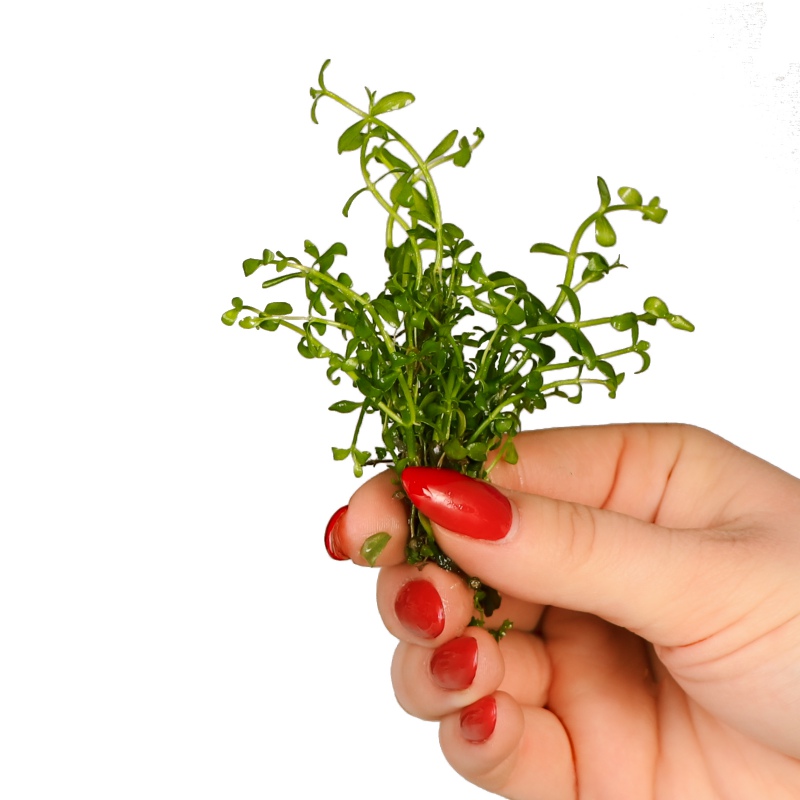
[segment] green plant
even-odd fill
[[[269,250],[242,263],[247,277],[263,267],[273,267],[276,274],[261,285],[268,290],[295,281],[304,287],[303,311],[280,299],[258,309],[235,297],[221,321],[263,331],[290,330],[299,336],[298,349],[303,357],[327,360],[327,377],[336,385],[344,375],[362,397],[333,403],[331,411],[357,414],[351,443],[333,449],[334,460],[351,459],[357,477],[367,465],[390,463],[399,475],[407,465],[439,466],[487,479],[500,459],[515,463],[514,435],[520,430],[522,413],[543,410],[552,397],[580,403],[584,385],[601,385],[613,398],[625,375],[611,363],[630,353],[641,357],[640,373],[650,365],[649,343],[640,337],[640,328],[663,319],[677,329],[690,330],[694,327],[655,296],[645,300],[642,312],[629,311],[584,320],[578,293],[624,265],[581,243],[591,230],[598,247],[613,248],[617,238],[608,216],[621,211],[639,212],[644,220],[661,224],[667,213],[655,196],[646,205],[637,189],[621,187],[615,204],[604,179],[597,177],[600,206],[582,221],[567,248],[545,243],[533,244],[531,251],[565,259],[564,277],[551,304],[543,303],[517,276],[484,268],[481,254],[458,226],[445,220],[432,171],[446,163],[464,168],[485,136],[478,128],[471,139],[452,130],[424,157],[383,117],[415,101],[409,92],[395,92],[379,98],[367,88],[368,110],[360,109],[326,88],[324,62],[316,88],[311,88],[313,122],[318,103],[325,98],[349,109],[357,118],[338,138],[338,153],[356,151],[364,185],[350,196],[342,211],[346,217],[358,195],[369,193],[386,212],[385,252],[388,276],[383,290],[375,298],[357,290],[347,272],[333,272],[337,259],[348,254],[340,241],[323,250],[306,240],[305,260]],[[426,519],[410,509],[409,563],[435,562],[445,569],[458,569],[437,546]],[[599,353],[587,335],[597,326],[609,326],[625,336],[625,345]],[[474,590],[479,623],[499,605],[497,592],[466,575]],[[380,415],[382,443],[364,450],[359,438],[366,415]],[[363,554],[373,564],[388,537],[377,534],[366,542]]]

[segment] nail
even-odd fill
[[[478,645],[476,639],[466,636],[454,639],[446,643],[435,650],[430,663],[431,672],[433,680],[440,688],[447,690],[462,690],[468,688],[472,683],[476,674],[478,662]]]
[[[399,621],[411,633],[422,638],[431,639],[435,638],[441,634],[444,628],[445,620],[443,603],[436,589],[429,581],[419,579],[407,582],[400,590],[395,602],[395,612]]]
[[[339,522],[349,507],[346,505],[337,510],[330,519],[326,527],[324,541],[326,550],[331,558],[337,561],[348,560],[348,556],[341,551],[336,534]]]
[[[450,470],[427,467],[407,467],[402,474],[402,480],[406,493],[413,504],[426,516],[434,522],[452,531],[475,539],[496,541],[505,537],[512,524],[512,509],[510,501],[492,485]]]
[[[495,699],[491,696],[487,696],[464,708],[460,716],[460,727],[462,736],[471,743],[482,743],[488,740],[495,730],[497,715],[497,708]]]

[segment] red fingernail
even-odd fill
[[[489,696],[481,699],[463,709],[460,716],[460,727],[462,735],[466,740],[472,743],[482,743],[489,739],[495,729],[497,717],[497,707],[494,697]]]
[[[408,631],[419,637],[432,639],[441,634],[444,628],[445,620],[443,603],[436,589],[428,580],[411,580],[403,586],[399,592],[395,602],[395,612],[398,619]]]
[[[348,560],[348,556],[341,551],[336,534],[339,522],[349,507],[346,505],[334,512],[326,527],[324,541],[326,550],[331,558],[338,561]]]
[[[432,677],[434,681],[440,688],[448,690],[463,690],[470,686],[475,678],[478,662],[478,644],[474,638],[466,636],[454,639],[446,643],[435,650],[430,663]]]
[[[428,518],[450,530],[476,539],[496,541],[505,537],[512,524],[512,508],[509,500],[492,485],[450,470],[427,467],[407,467],[402,474],[402,481],[407,495],[413,504]]]

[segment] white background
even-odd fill
[[[663,226],[620,220],[618,252],[631,268],[586,291],[587,310],[627,311],[655,293],[698,326],[691,335],[660,326],[651,332],[653,367],[626,382],[615,401],[591,391],[580,406],[555,406],[530,421],[531,426],[647,420],[699,423],[799,475],[796,384],[800,193],[800,51],[795,0],[703,2],[358,2],[29,2],[4,9],[0,29],[2,103],[0,201],[2,504],[0,511],[0,795],[4,798],[289,798],[336,794],[354,799],[487,796],[452,773],[438,750],[435,725],[410,719],[396,706],[387,674],[393,645],[374,608],[374,573],[328,560],[321,543],[325,522],[358,485],[346,465],[331,461],[330,446],[346,444],[351,421],[325,409],[353,392],[326,384],[323,364],[301,360],[290,337],[224,328],[218,319],[234,294],[264,305],[259,277],[243,279],[240,263],[267,247],[298,255],[304,239],[349,244],[348,270],[368,287],[381,284],[381,217],[362,196],[346,221],[338,211],[359,182],[354,154],[336,156],[336,138],[351,120],[331,104],[319,105],[320,126],[310,124],[308,88],[329,57],[328,86],[361,104],[364,88],[413,91],[418,102],[392,119],[425,152],[454,126],[468,134],[479,124],[488,137],[466,170],[439,170],[446,217],[463,227],[484,254],[484,265],[516,271],[546,298],[559,278],[529,246],[542,240],[563,244],[596,203],[595,176],[659,196],[670,213]]]

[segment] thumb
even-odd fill
[[[748,563],[740,548],[711,530],[667,528],[618,512],[497,487],[449,470],[410,466],[401,476],[408,498],[433,523],[438,544],[463,570],[508,595],[532,602],[592,613],[661,645],[671,646],[696,641],[719,629],[721,614],[731,614],[733,580],[741,583],[742,565]]]

